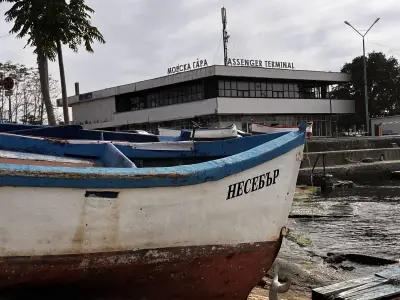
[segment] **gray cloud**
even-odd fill
[[[198,58],[206,58],[210,64],[221,64],[223,60],[221,36],[220,8],[223,4],[228,10],[228,30],[230,35],[229,52],[231,57],[248,57],[294,61],[297,68],[302,69],[337,71],[347,62],[361,53],[361,38],[342,22],[346,19],[359,29],[367,29],[376,17],[382,18],[367,38],[367,51],[380,51],[396,57],[400,57],[400,42],[397,38],[397,32],[400,25],[400,2],[396,0],[346,0],[336,1],[316,0],[285,0],[279,1],[251,0],[167,0],[116,0],[110,1],[88,0],[89,5],[96,10],[93,22],[103,33],[107,42],[105,45],[95,45],[95,54],[86,53],[83,49],[77,54],[65,49],[65,61],[69,92],[73,91],[73,82],[80,81],[82,91],[88,91],[165,75],[167,67],[179,63],[189,62]],[[1,37],[11,28],[0,17],[0,61],[10,60],[35,66],[35,57],[30,48],[23,49],[24,41],[9,37]],[[57,62],[50,64],[52,74],[58,79]],[[7,5],[1,4],[0,9],[1,16],[5,12]]]

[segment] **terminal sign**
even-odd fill
[[[267,68],[288,69],[294,69],[294,63],[292,62],[274,61],[266,60],[254,59],[232,58],[228,58],[227,63],[228,66],[241,66],[252,67]]]
[[[208,65],[208,63],[206,59],[196,59],[198,60],[191,62],[193,63],[178,64],[177,66],[169,67],[168,70],[168,75],[178,73],[192,70],[201,68],[209,66]]]
[[[255,59],[233,58],[227,58],[227,66],[250,67],[266,68],[285,69],[294,69],[294,63],[285,61],[276,61]],[[207,67],[208,63],[206,59],[198,59],[190,63],[179,64],[173,67],[169,67],[167,71],[168,75],[189,71],[200,68]]]

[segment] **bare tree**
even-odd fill
[[[46,113],[44,115],[44,105],[39,73],[36,68],[29,68],[20,64],[14,64],[10,62],[0,63],[0,72],[14,79],[15,85],[11,95],[7,96],[5,95],[5,91],[0,89],[0,118],[2,121],[15,122],[21,122],[25,124],[42,124],[47,123]],[[57,81],[50,77],[49,78],[49,94],[53,100],[57,98],[61,95],[60,94]],[[60,115],[56,110],[55,119],[60,119]]]

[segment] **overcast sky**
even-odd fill
[[[223,64],[223,53],[221,35],[222,30],[220,8],[225,5],[227,11],[229,42],[229,57],[284,61],[293,61],[296,69],[339,71],[343,65],[362,53],[362,40],[352,29],[343,23],[346,19],[360,30],[366,30],[377,17],[382,18],[367,35],[367,51],[381,51],[390,56],[400,57],[400,0],[339,0],[333,1],[319,0],[201,0],[87,0],[88,4],[94,9],[93,24],[99,28],[106,40],[106,45],[94,44],[95,54],[86,53],[83,49],[77,54],[65,49],[64,58],[69,94],[73,93],[73,83],[79,80],[82,92],[89,91],[166,75],[169,66],[205,58],[210,64]],[[36,59],[31,47],[24,48],[25,42],[7,34],[11,25],[4,22],[4,16],[0,20],[0,63],[9,60],[35,67]],[[50,66],[50,70],[54,77],[58,79],[58,65],[54,61]],[[1,17],[9,6],[0,3]]]

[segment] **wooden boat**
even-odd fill
[[[269,134],[274,133],[285,132],[298,131],[298,127],[296,126],[270,126],[263,124],[256,123],[252,123],[251,125],[250,123],[250,131],[253,133],[264,133]]]
[[[249,129],[250,127],[250,132],[259,134],[261,133],[270,134],[274,133],[287,132],[298,131],[300,127],[296,126],[286,126],[280,125],[274,126],[270,126],[263,124],[255,123],[251,123]],[[306,131],[307,138],[310,138],[312,135],[312,128],[313,124],[312,122],[308,122],[307,124]]]
[[[158,128],[160,136],[167,136],[176,137],[189,135],[190,139],[209,139],[207,140],[216,139],[221,139],[234,138],[239,136],[236,125],[232,123],[232,125],[225,128],[205,128],[185,129],[179,130],[175,129],[163,128]]]
[[[90,130],[84,129],[79,125],[51,126],[43,126],[29,125],[6,123],[0,124],[0,132],[6,132],[20,135],[35,136],[63,139],[95,140],[119,141],[136,142],[159,142],[163,138],[146,132],[120,132],[101,130]]]
[[[60,141],[9,134],[0,134],[0,146],[4,158],[0,164],[0,295],[14,289],[66,287],[76,290],[80,297],[96,297],[107,299],[246,299],[251,289],[271,266],[280,248],[282,230],[286,223],[293,196],[304,144],[304,131],[266,136],[262,135],[214,142],[191,142],[192,148],[167,150],[142,148],[145,144],[118,143],[87,141]],[[150,168],[138,168],[123,152],[140,157],[160,155],[180,157],[206,157],[204,162],[195,164]]]

